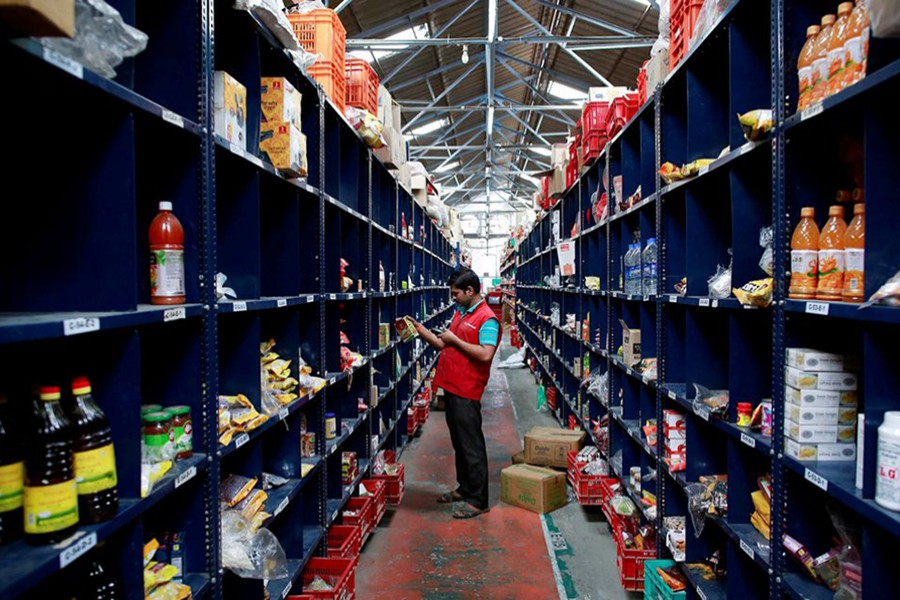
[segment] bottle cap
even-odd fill
[[[817,35],[820,31],[820,27],[817,25],[812,25],[807,28],[807,37],[814,36],[812,35]]]
[[[830,206],[828,211],[829,216],[833,216],[844,217],[844,208],[841,206]]]
[[[833,25],[837,17],[833,14],[827,14],[822,17],[821,23],[823,27]]]
[[[888,411],[884,413],[884,420],[883,424],[889,427],[900,427],[900,411]]]
[[[848,14],[852,12],[854,6],[852,2],[844,2],[838,5],[838,15]]]
[[[72,390],[73,394],[78,395],[82,395],[91,393],[91,385],[87,377],[83,376],[78,376],[80,377],[75,377],[72,381]]]
[[[168,406],[165,410],[169,412],[173,415],[178,416],[188,414],[190,414],[191,410],[189,406],[183,405],[177,405],[175,406]]]
[[[153,412],[147,413],[142,416],[142,420],[145,422],[156,423],[163,422],[171,420],[172,416],[170,412],[166,411],[157,411]]]
[[[168,201],[162,201],[160,202],[159,203],[159,210],[166,211],[172,211],[173,207],[173,206],[172,202]]]
[[[807,217],[811,218],[815,216],[815,208],[813,207],[804,207],[802,208],[801,209],[801,218],[807,218]]]
[[[60,400],[61,396],[60,387],[56,386],[44,386],[39,388],[39,396],[41,400],[46,401],[51,401]]]
[[[865,204],[861,203],[858,203],[854,205],[853,214],[856,215],[864,215],[865,213]]]

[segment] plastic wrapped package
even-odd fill
[[[863,574],[861,557],[858,550],[860,537],[858,529],[844,519],[840,513],[832,507],[828,507],[828,511],[835,530],[838,534],[841,544],[838,556],[838,562],[840,566],[839,580],[834,598],[836,600],[860,600],[862,596],[862,580]]]
[[[383,136],[383,124],[377,117],[364,110],[348,105],[345,109],[345,116],[350,124],[357,132],[370,148],[376,149],[381,148],[386,145],[386,141]]]
[[[572,313],[566,313],[566,322],[565,329],[570,332],[575,334],[577,322],[576,314]]]
[[[149,36],[139,30],[125,23],[117,10],[102,0],[75,0],[75,26],[76,32],[73,38],[58,37],[40,38],[41,44],[50,49],[70,58],[107,78],[112,78],[116,76],[115,68],[121,64],[125,58],[136,56],[146,48]]]
[[[222,273],[217,273],[216,278],[216,289],[217,301],[221,301],[224,299],[236,299],[237,297],[236,293],[233,288],[224,286],[227,280],[227,276]]]
[[[287,6],[286,11],[291,14],[306,14],[314,10],[323,9],[327,8],[325,4],[319,0],[306,0],[297,2],[286,0],[283,3]]]
[[[766,109],[757,109],[738,116],[739,121],[741,125],[745,139],[749,141],[755,141],[768,134],[773,129],[773,114],[772,110]]]
[[[760,268],[768,275],[772,277],[774,273],[774,261],[773,246],[774,234],[773,227],[769,226],[760,229],[759,240],[759,244],[764,250],[763,254],[760,259],[759,264]]]
[[[868,301],[862,304],[860,308],[871,306],[876,304],[895,307],[900,306],[900,270],[889,279],[870,297]]]
[[[693,409],[696,414],[705,415],[707,418],[711,416],[723,416],[727,411],[729,404],[729,394],[728,390],[710,390],[701,385],[694,383],[695,397],[692,404]]]
[[[282,579],[288,576],[286,555],[276,536],[264,527],[254,532],[239,512],[232,510],[223,510],[221,520],[222,564],[238,576],[250,579]]]
[[[650,56],[655,56],[661,52],[668,52],[670,43],[670,6],[668,0],[663,0],[658,3],[659,12],[658,27],[659,35],[651,49]]]
[[[709,298],[720,299],[725,299],[731,296],[732,290],[732,270],[730,264],[727,269],[718,264],[716,274],[709,278],[708,282],[709,294]]]
[[[868,7],[872,32],[875,37],[900,37],[900,4],[895,0],[868,0]]]
[[[300,49],[300,45],[293,32],[292,28],[283,11],[284,4],[279,0],[235,0],[234,9],[250,12],[260,20],[284,46],[288,51],[296,51]]]

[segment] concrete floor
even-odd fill
[[[500,348],[482,404],[491,475],[490,513],[465,522],[450,519],[450,506],[435,504],[436,496],[454,486],[453,456],[443,413],[433,411],[421,437],[414,440],[401,457],[406,466],[407,493],[400,507],[389,513],[364,548],[356,578],[357,597],[365,600],[371,598],[450,600],[476,598],[613,600],[641,598],[621,590],[616,564],[615,544],[599,508],[578,506],[570,492],[570,504],[543,517],[499,502],[499,471],[510,463],[510,456],[521,449],[523,434],[535,425],[559,426],[547,409],[536,410],[536,385],[529,369],[496,369],[497,364],[514,351],[507,343]]]

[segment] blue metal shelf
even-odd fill
[[[709,165],[700,169],[697,175],[675,182],[664,187],[660,190],[660,195],[666,195],[676,190],[684,187],[696,181],[702,180],[711,173],[714,173],[726,167],[732,166],[737,160],[746,155],[755,152],[760,147],[771,148],[772,139],[763,139],[752,142],[747,142],[737,148],[732,150]]]
[[[315,187],[311,186],[306,182],[306,178],[292,178],[283,174],[269,163],[238,144],[229,142],[225,139],[218,136],[214,136],[217,147],[227,151],[253,165],[258,169],[268,174],[292,185],[313,195],[319,195],[319,191]]]
[[[725,581],[717,579],[709,580],[704,578],[703,570],[681,563],[680,566],[687,580],[697,593],[698,597],[705,598],[708,600],[727,600],[727,587]]]
[[[623,372],[647,386],[651,388],[656,388],[657,384],[656,380],[652,380],[634,370],[633,368],[625,366],[625,363],[617,356],[610,356],[610,362]]]
[[[206,574],[188,573],[183,576],[182,583],[191,588],[192,598],[199,600],[203,598],[210,589],[210,577]]]
[[[216,310],[220,313],[225,314],[243,312],[250,312],[261,311],[316,303],[320,299],[320,294],[303,294],[305,295],[286,297],[270,297],[253,300],[231,300],[221,301],[216,304]]]
[[[771,565],[769,556],[765,556],[760,553],[758,544],[769,545],[769,541],[764,537],[751,524],[731,524],[727,518],[721,519],[712,519],[712,521],[722,529],[730,539],[731,539],[738,545],[738,549],[732,550],[742,552],[761,568],[765,570],[769,569]]]
[[[299,397],[287,405],[280,408],[278,413],[270,416],[265,422],[257,428],[251,431],[236,434],[228,445],[223,447],[219,446],[222,456],[228,456],[244,446],[261,438],[266,432],[317,397],[321,394],[321,390],[318,392],[313,392]]]
[[[301,593],[302,583],[299,579],[302,572],[314,554],[317,547],[324,537],[325,529],[321,527],[303,527],[303,541],[304,555],[301,560],[288,559],[287,563],[288,577],[284,579],[269,581],[266,586],[270,599],[285,599],[290,592]],[[296,584],[298,590],[293,590]]]
[[[622,418],[621,408],[614,407],[608,411],[613,420],[619,424],[626,432],[641,448],[651,459],[656,460],[656,452],[645,440],[642,432],[640,420],[626,420]]]
[[[334,439],[328,441],[326,445],[326,456],[331,456],[338,448],[342,446],[357,429],[365,423],[371,411],[370,410],[363,413],[355,419],[342,419],[342,433]]]

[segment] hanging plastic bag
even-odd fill
[[[235,0],[234,9],[250,12],[259,19],[282,44],[289,51],[296,51],[300,49],[299,43],[293,32],[291,25],[283,11],[284,5],[280,0]]]
[[[545,406],[547,402],[546,390],[544,386],[540,385],[537,389],[537,410],[541,410]]]
[[[703,532],[710,503],[710,497],[707,486],[699,483],[690,483],[685,488],[685,493],[688,499],[688,509],[694,529],[695,535],[698,539]]]
[[[725,299],[731,296],[732,290],[732,268],[729,262],[729,268],[724,268],[718,264],[716,274],[709,278],[708,282],[709,292],[709,297],[716,299]],[[728,253],[731,254],[730,248]]]
[[[729,404],[729,394],[728,390],[710,390],[701,385],[694,383],[695,397],[692,403],[692,406],[695,413],[702,416],[707,420],[711,417],[716,416],[724,416],[727,412]]]
[[[834,507],[828,506],[828,511],[833,525],[841,541],[841,546],[838,556],[838,563],[840,567],[839,582],[834,596],[834,600],[860,600],[862,596],[862,561],[858,550],[860,537],[858,529],[847,521]]]
[[[223,566],[242,578],[271,580],[287,578],[288,574],[286,555],[276,536],[267,529],[261,528],[254,532],[240,513],[234,510],[224,510],[222,514],[221,533]]]
[[[773,246],[774,234],[773,229],[770,225],[769,227],[760,228],[759,243],[764,250],[759,262],[759,266],[765,273],[771,277],[774,275],[774,259]]]
[[[861,309],[875,304],[895,307],[900,306],[900,270],[889,279],[870,297],[868,301],[859,306]]]
[[[900,5],[894,0],[868,0],[868,7],[872,32],[875,37],[900,37]]]

